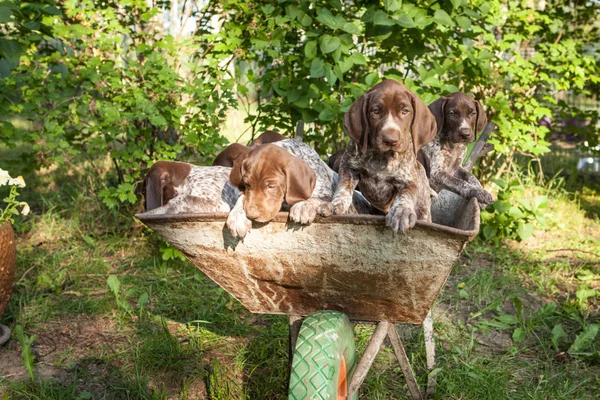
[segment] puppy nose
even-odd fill
[[[246,216],[247,218],[252,220],[257,218],[261,215],[260,214],[259,210],[255,207],[249,207],[245,210],[246,212]]]
[[[471,136],[471,130],[469,129],[460,129],[459,131],[460,135],[464,137],[468,137]]]
[[[398,143],[399,141],[397,137],[396,136],[388,135],[384,135],[382,138],[382,140],[383,144],[384,144],[391,147],[395,147]]]

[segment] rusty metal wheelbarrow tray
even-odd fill
[[[383,216],[363,215],[349,215],[318,218],[310,225],[304,226],[288,222],[288,213],[280,213],[269,224],[253,223],[253,228],[243,241],[232,237],[225,225],[227,214],[219,213],[168,215],[136,215],[138,219],[173,245],[210,278],[236,298],[251,312],[269,314],[286,314],[290,316],[290,357],[293,353],[303,316],[323,310],[341,311],[351,320],[377,322],[377,327],[362,356],[352,369],[345,398],[353,400],[385,338],[388,337],[406,378],[411,398],[422,399],[423,395],[419,389],[403,345],[393,322],[424,324],[428,370],[433,371],[435,364],[433,330],[430,310],[463,248],[479,232],[480,210],[476,199],[467,200],[443,190],[432,203],[432,219],[445,225],[420,221],[405,234],[395,234],[387,227]],[[433,395],[435,388],[435,375],[429,375],[426,395]]]
[[[464,206],[455,224],[456,228],[420,221],[406,234],[395,234],[385,225],[383,216],[361,215],[350,215],[319,218],[308,226],[288,223],[288,213],[279,213],[274,220],[266,224],[254,223],[253,228],[243,241],[231,237],[225,225],[227,214],[137,215],[140,220],[179,250],[204,273],[254,313],[304,315],[321,310],[334,310],[344,312],[351,320],[422,323],[447,279],[458,256],[466,243],[476,235],[479,229],[479,208],[474,200]]]

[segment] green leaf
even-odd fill
[[[46,13],[52,15],[62,15],[62,12],[57,8],[53,6],[48,5],[42,8],[42,10]]]
[[[337,114],[336,111],[330,108],[326,107],[319,114],[319,119],[320,119],[324,121],[330,121],[334,120]]]
[[[317,15],[316,19],[323,24],[330,28],[335,30],[340,29],[344,26],[345,21],[343,17],[339,16],[333,16],[331,12],[327,9],[323,8],[317,8]]]
[[[313,79],[314,78],[324,77],[326,72],[324,60],[320,58],[314,58],[311,63],[310,75]]]
[[[527,223],[519,222],[517,230],[518,235],[521,240],[525,240],[529,238],[533,233],[534,228],[532,224],[531,223]]]
[[[518,323],[518,319],[513,315],[509,314],[505,314],[498,316],[497,319],[506,324],[510,325],[514,325]]]
[[[460,7],[463,2],[463,0],[451,0],[452,4],[453,4],[453,8],[455,9],[459,7]]]
[[[470,18],[463,16],[458,16],[456,19],[456,21],[460,27],[464,30],[469,30],[467,29],[471,28],[471,22]]]
[[[383,1],[384,5],[384,8],[389,11],[393,12],[398,10],[401,9],[402,5],[402,1],[400,0],[385,0]]]
[[[534,208],[546,208],[548,199],[547,196],[536,196],[533,202]]]
[[[11,16],[13,15],[12,10],[5,6],[0,6],[0,23],[5,23],[10,22],[12,21]]]
[[[389,18],[387,14],[386,13],[381,11],[377,11],[374,15],[373,18],[373,22],[375,25],[386,26],[391,26],[396,24],[395,20]]]
[[[360,35],[361,33],[360,27],[352,23],[348,22],[347,22],[342,26],[342,30],[348,33],[356,35]]]
[[[137,304],[139,308],[142,308],[147,304],[149,300],[149,296],[147,292],[144,292],[138,299]]]
[[[340,39],[337,37],[332,37],[331,35],[325,34],[320,39],[320,48],[324,55],[332,52],[334,51],[339,47],[340,43]]]
[[[112,275],[107,278],[107,284],[112,291],[116,298],[118,298],[120,294],[120,282],[117,276]]]
[[[583,331],[577,336],[574,342],[570,347],[568,351],[570,354],[583,352],[589,348],[598,334],[600,327],[599,323],[586,326]]]
[[[316,57],[317,55],[317,42],[314,40],[310,40],[312,41],[307,42],[305,46],[304,53],[305,51],[305,56],[310,60]]]
[[[262,10],[264,14],[269,15],[276,9],[270,4],[268,4],[263,6],[262,5],[261,10]]]
[[[0,55],[4,56],[5,59],[15,64],[18,64],[20,59],[20,53],[21,49],[17,41],[8,39],[0,39]]]
[[[414,28],[416,25],[413,20],[409,15],[405,14],[400,14],[395,20],[396,24],[402,27],[407,28]]]
[[[559,347],[559,343],[560,339],[566,337],[566,334],[563,328],[562,324],[558,324],[553,327],[552,332],[552,336],[551,341],[553,346],[556,351],[558,351]]]
[[[455,24],[454,23],[450,17],[447,13],[447,12],[441,9],[437,9],[439,10],[436,10],[433,17],[434,21],[441,25],[448,26],[452,26]]]
[[[525,338],[526,334],[524,330],[520,327],[517,327],[513,332],[512,338],[515,343],[521,343]]]

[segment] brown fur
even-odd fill
[[[435,137],[437,127],[435,119],[425,104],[404,85],[393,80],[384,80],[362,95],[351,107],[344,117],[344,127],[351,140],[340,162],[339,171],[339,181],[333,200],[334,213],[339,214],[348,212],[351,201],[352,191],[357,182],[362,193],[371,204],[381,211],[387,213],[386,222],[394,231],[405,231],[414,225],[417,219],[430,220],[430,191],[424,169],[417,161],[416,154],[420,148]]]
[[[191,165],[186,163],[163,161],[158,161],[151,167],[146,176],[145,181],[146,195],[145,193],[146,212],[166,204],[178,194],[176,188],[183,185],[191,170]]]
[[[424,167],[432,188],[436,191],[444,189],[449,190],[466,198],[476,197],[483,208],[494,201],[492,196],[484,190],[476,177],[462,167],[462,163],[465,157],[467,149],[466,144],[475,140],[476,134],[483,130],[488,121],[481,103],[462,93],[458,92],[438,99],[428,107],[437,120],[438,129],[435,139],[421,149],[417,157]]]
[[[277,142],[285,139],[285,137],[275,131],[267,130],[254,140],[249,147],[238,143],[232,143],[219,153],[213,162],[212,166],[217,166],[232,167],[234,164],[236,159],[241,156],[245,156],[250,150],[251,148],[262,145]]]
[[[306,162],[299,158],[293,156],[284,149],[271,144],[265,144],[252,149],[242,157],[237,159],[232,169],[229,181],[245,195],[244,208],[247,218],[261,222],[267,222],[274,218],[276,214],[281,208],[284,201],[289,205],[293,205],[311,197],[316,181],[316,175]]]

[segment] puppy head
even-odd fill
[[[239,189],[245,195],[244,202],[244,210],[248,218],[260,222],[267,222],[273,219],[281,207],[284,200],[291,205],[310,198],[316,183],[316,176],[314,172],[305,161],[290,154],[283,148],[270,144],[266,144],[253,149],[242,158],[238,158],[232,169],[230,176],[231,183]]]
[[[145,188],[145,202],[146,212],[167,204],[172,199],[177,196],[177,188],[183,185],[191,170],[191,164],[179,162],[162,161],[158,161],[150,168],[146,175],[144,184]]]
[[[440,137],[455,143],[465,143],[474,141],[477,134],[484,128],[487,123],[487,118],[482,106],[479,102],[460,92],[457,92],[441,98],[432,103],[429,107],[436,119]]]
[[[232,167],[237,159],[243,156],[250,151],[250,148],[241,144],[237,143],[232,143],[219,153],[213,162],[212,166],[217,166]]]
[[[251,144],[252,146],[256,145],[260,145],[277,142],[285,139],[285,137],[276,131],[272,130],[268,130],[264,132],[254,140]]]
[[[401,153],[411,150],[416,154],[422,146],[432,140],[435,135],[436,129],[435,119],[424,103],[404,85],[394,80],[384,80],[365,93],[354,103],[346,114],[344,120],[344,126],[347,133],[365,151],[368,147],[380,152],[392,152]]]

